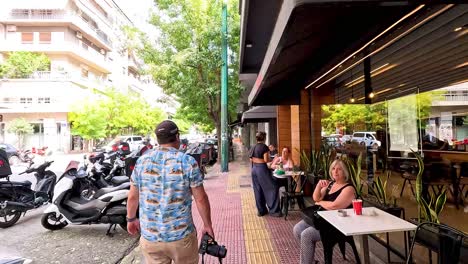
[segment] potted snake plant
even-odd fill
[[[322,145],[321,150],[313,150],[308,154],[303,150],[300,155],[301,165],[306,173],[307,179],[311,184],[314,189],[319,180],[326,179],[330,179],[329,170],[330,164],[334,157],[334,151],[329,147]]]
[[[387,190],[387,186],[388,180],[391,174],[391,170],[385,170],[382,174],[374,178],[374,182],[371,184],[366,182],[368,193],[363,199],[366,203],[382,210],[397,217],[402,217],[403,211],[402,207],[397,206],[397,201],[398,185],[394,185],[390,194]]]
[[[416,225],[425,222],[440,223],[439,215],[443,209],[446,202],[446,188],[437,196],[431,193],[426,197],[423,196],[423,184],[424,162],[422,157],[419,153],[412,151],[413,155],[416,157],[418,164],[418,173],[416,179],[416,200],[418,204],[418,217],[408,220]],[[440,245],[438,230],[431,226],[424,226],[418,233],[416,240],[418,243],[430,249],[435,251]]]
[[[347,157],[343,159],[345,163],[346,164],[350,175],[349,176],[353,185],[355,189],[356,194],[356,198],[362,198],[363,190],[364,185],[363,184],[361,178],[361,170],[362,154],[360,153],[355,161],[353,158]]]

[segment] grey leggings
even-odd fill
[[[303,220],[294,226],[293,232],[295,237],[300,241],[300,264],[311,264],[315,263],[314,254],[315,256],[315,248],[316,242],[321,240],[319,231],[312,226],[308,224]]]

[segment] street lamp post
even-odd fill
[[[228,69],[227,46],[227,0],[224,0],[222,6],[222,60],[223,62],[221,74],[221,168],[222,172],[228,172],[229,153],[228,130],[228,119],[227,121],[228,113]]]

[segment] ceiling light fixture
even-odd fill
[[[397,64],[389,65],[389,63],[387,63],[371,71],[371,77],[374,77],[396,66],[397,66]],[[361,76],[345,84],[346,87],[348,87],[356,85],[364,81],[364,75]]]
[[[342,64],[349,60],[351,58],[355,58],[356,54],[360,53],[362,51],[372,43],[379,39],[379,38],[387,33],[387,32],[396,27],[402,22],[413,15],[414,14],[424,7],[426,5],[422,4],[424,5],[420,5],[416,8],[400,19],[394,23],[389,27],[375,37],[360,48],[356,51],[350,55],[326,72],[319,77],[304,88],[306,89],[310,87],[322,79],[337,68]],[[337,74],[338,75],[340,75],[351,67],[363,60],[367,57],[371,56],[375,53],[381,50],[379,49],[365,56],[359,61]],[[330,78],[320,85],[320,86],[329,81],[334,78]],[[314,88],[319,88],[319,86],[318,86]]]
[[[317,88],[316,89],[334,79],[355,66],[361,62],[368,57],[370,57],[384,49],[394,43],[400,39],[413,31],[420,26],[426,24],[430,20],[451,8],[456,4],[449,4],[440,10],[421,21],[417,24],[399,35],[380,47],[374,51],[364,56],[357,61],[334,76],[325,81],[321,84],[313,88]],[[398,21],[385,30],[375,38],[362,47],[351,55],[346,58],[338,64],[342,64],[350,59],[351,57],[360,52],[367,47],[370,43],[396,26],[405,19],[417,12],[417,11],[421,9],[426,5],[420,5],[414,10]],[[307,89],[312,86],[333,71],[339,66],[337,65],[332,68],[305,87]]]
[[[352,95],[350,99],[350,102],[353,103],[355,102],[354,93],[354,86],[352,86]],[[351,71],[351,78],[353,79],[354,78],[352,69]]]

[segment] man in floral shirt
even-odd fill
[[[127,203],[127,210],[128,232],[135,235],[141,229],[140,246],[147,263],[177,263],[198,263],[198,247],[196,231],[193,223],[192,212],[192,194],[195,199],[196,204],[204,224],[203,231],[214,237],[211,220],[209,201],[203,186],[203,182],[198,165],[194,158],[178,150],[180,143],[178,127],[174,122],[167,120],[158,125],[155,132],[160,146],[138,159],[137,163],[131,177],[131,186]],[[139,204],[139,219],[135,216]]]

